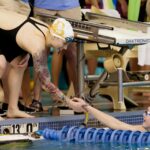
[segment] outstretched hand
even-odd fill
[[[82,106],[87,104],[84,100],[80,98],[75,97],[71,99],[68,101],[68,103],[69,107],[73,109],[74,111],[79,112],[85,112],[85,110]]]

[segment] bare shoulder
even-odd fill
[[[34,29],[27,25],[27,26],[21,29],[18,33],[16,37],[16,40],[18,44],[21,48],[25,50],[31,54],[39,52],[45,49],[46,45],[45,46],[46,41],[44,40],[46,40],[44,36],[42,34],[38,34]]]
[[[24,32],[21,33],[21,31],[17,36],[17,40],[16,40],[18,44],[21,48],[25,50],[31,54],[43,51],[46,47],[45,42],[45,37],[41,35],[35,34],[35,33],[32,29],[31,32],[29,28],[28,33],[26,30],[26,33]]]

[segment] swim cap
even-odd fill
[[[73,29],[70,23],[64,19],[63,18],[59,18],[57,19],[52,23],[50,31],[52,35],[59,38],[65,40],[63,41],[69,42],[73,41],[74,35]]]

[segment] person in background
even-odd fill
[[[137,64],[134,65],[137,66],[138,70],[141,71],[148,71],[149,73],[150,69],[150,60],[149,55],[150,57],[150,50],[149,52],[150,47],[150,43],[148,43],[144,45],[139,45],[138,48],[138,59],[136,61]],[[144,8],[143,8],[146,14],[144,17],[141,18],[144,18],[146,23],[150,24],[150,0],[146,0],[148,1],[142,1],[143,3],[145,2],[147,3],[142,5],[144,5]],[[150,92],[143,92],[142,95],[146,97],[147,97],[148,101],[150,98]],[[147,33],[150,34],[150,29],[149,30],[148,28]]]
[[[69,42],[73,42],[74,34],[72,27],[69,22],[64,19],[60,18],[55,20],[51,26],[34,18],[25,16],[11,11],[1,10],[0,13],[0,36],[1,42],[0,46],[1,54],[5,56],[6,59],[10,66],[7,75],[9,98],[9,104],[7,114],[7,118],[23,117],[27,118],[34,117],[19,110],[18,107],[18,102],[19,94],[21,87],[22,80],[25,69],[27,66],[30,55],[31,53],[33,60],[34,68],[36,72],[39,76],[39,79],[42,85],[43,89],[50,93],[51,96],[54,101],[62,101],[67,103],[69,107],[77,110],[75,111],[82,111],[82,109],[62,93],[50,80],[50,76],[47,65],[47,59],[48,47],[55,47],[59,53],[63,50],[67,48]]]
[[[133,0],[129,0],[127,1],[128,3],[128,10],[127,19],[133,21],[143,21],[141,22],[145,21],[145,10],[146,10],[145,6],[146,0],[137,0],[139,1]],[[132,71],[137,71],[142,70],[138,64],[138,58],[130,58],[129,63],[129,70]]]
[[[118,9],[116,8],[118,4],[119,6],[120,4],[120,9],[122,13],[122,15],[127,16],[127,4],[125,0],[118,0],[116,4],[113,3],[113,0],[112,1],[112,3],[113,6],[110,5],[110,7],[108,3],[110,3],[111,1],[109,0],[102,1],[102,0],[101,1],[97,0],[80,0],[79,3],[80,1],[81,8],[91,8],[91,6],[93,6],[99,9],[101,9],[102,8],[107,10],[108,9]],[[95,74],[95,73],[97,66],[97,59],[95,58],[88,58],[87,60],[88,74],[91,75]],[[91,45],[87,46],[85,47],[91,47],[89,46]]]
[[[112,129],[123,130],[140,131],[150,131],[150,108],[149,106],[145,112],[144,112],[143,116],[144,116],[143,120],[144,120],[142,124],[140,125],[131,125],[123,122],[99,110],[98,110],[87,103],[81,99],[77,98],[75,98],[71,100],[73,101],[83,108],[84,112],[88,113],[93,116],[104,125],[107,127],[111,128]]]
[[[121,17],[127,19],[128,11],[128,5],[127,0],[118,0],[116,4],[116,10],[118,10],[119,14],[120,12]]]
[[[90,8],[92,7],[90,6],[94,6],[99,9],[100,8],[99,5],[99,1],[97,0],[79,0],[81,8],[85,9]],[[97,59],[95,58],[88,58],[87,60],[88,74],[91,75],[95,74],[95,73],[97,66]],[[84,18],[83,16],[82,18]]]

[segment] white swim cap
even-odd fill
[[[71,42],[71,40],[73,41],[74,36],[74,32],[72,27],[70,23],[63,18],[59,18],[57,19],[52,23],[50,31],[52,35],[61,39],[62,39],[67,42]]]

